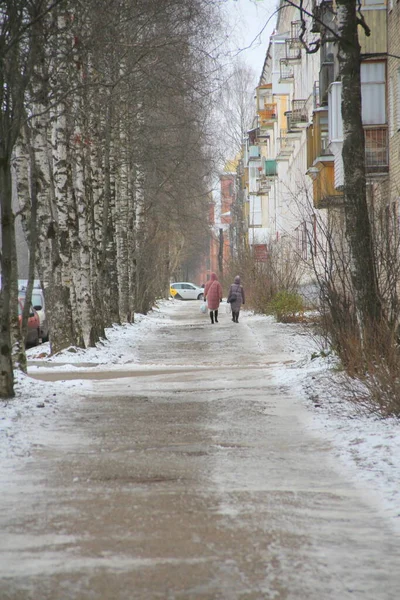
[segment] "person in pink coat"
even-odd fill
[[[222,287],[220,283],[217,278],[217,275],[213,272],[210,276],[210,280],[206,284],[204,291],[204,299],[207,303],[208,308],[210,311],[210,315],[211,323],[214,324],[214,318],[216,323],[218,323],[218,313],[219,305],[222,300],[222,293],[223,295]]]

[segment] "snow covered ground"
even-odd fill
[[[342,399],[340,392],[334,384],[338,377],[331,358],[312,357],[319,351],[313,338],[308,337],[300,326],[274,324],[271,318],[244,311],[243,321],[255,325],[261,320],[270,320],[275,328],[281,328],[288,353],[297,358],[294,364],[278,364],[273,367],[276,379],[280,384],[295,390],[300,400],[309,410],[311,427],[317,434],[326,436],[333,444],[337,461],[350,471],[354,479],[374,490],[382,510],[391,521],[400,528],[400,420],[392,419],[383,420],[374,415],[360,414],[356,407]],[[0,468],[10,468],[22,458],[28,458],[33,447],[46,441],[46,433],[52,421],[65,404],[78,403],[81,394],[90,392],[92,385],[90,380],[78,379],[53,382],[39,381],[19,373],[17,377],[15,398],[9,401],[0,401]],[[141,365],[135,349],[146,337],[150,331],[170,319],[169,313],[176,308],[176,300],[163,301],[147,316],[138,315],[134,325],[115,326],[106,330],[107,340],[88,350],[72,348],[52,357],[48,357],[49,347],[47,343],[28,350],[28,360],[41,362],[41,366],[29,366],[29,373],[57,367],[57,370],[74,371],[91,366],[96,370],[119,370],[128,364],[143,369],[150,365]]]

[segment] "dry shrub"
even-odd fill
[[[400,351],[396,334],[389,329],[387,322],[383,322],[379,325],[366,325],[361,336],[355,313],[349,306],[347,311],[339,310],[337,302],[330,311],[322,312],[320,324],[320,332],[325,341],[326,345],[332,348],[338,356],[346,375],[343,379],[343,388],[346,393],[346,397],[361,408],[383,416],[400,416]]]
[[[376,332],[363,344],[352,339],[354,343],[350,353],[350,344],[348,348],[349,365],[346,371],[346,375],[342,380],[342,385],[346,398],[352,402],[361,410],[370,412],[385,417],[400,417],[400,357],[399,348],[394,336],[389,335],[384,326],[381,331]]]
[[[254,253],[250,248],[242,252],[239,257],[231,260],[224,278],[224,287],[230,286],[236,275],[240,275],[246,294],[246,305],[257,313],[266,314],[271,314],[270,305],[273,298],[279,292],[296,293],[301,279],[302,263],[294,257],[290,246],[280,245],[269,245],[268,250],[268,259],[264,261],[258,261]]]

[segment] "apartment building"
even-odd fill
[[[248,244],[256,246],[262,235],[267,242],[288,242],[306,262],[318,246],[316,220],[336,222],[336,227],[343,228],[343,164],[342,160],[343,130],[341,111],[341,86],[335,34],[335,6],[333,0],[311,0],[303,5],[304,13],[282,1],[275,32],[271,37],[256,94],[256,115],[253,127],[248,133],[242,158],[242,191],[245,221],[248,227]],[[365,135],[365,155],[369,204],[373,218],[381,219],[383,212],[391,218],[396,214],[400,190],[400,39],[397,32],[400,21],[399,3],[393,0],[388,12],[385,0],[362,0],[362,12],[372,34],[368,37],[360,27],[359,36],[362,55],[361,73],[362,119]]]

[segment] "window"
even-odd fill
[[[386,83],[385,70],[385,62],[361,63],[361,82],[362,104],[362,120],[364,125],[384,124],[387,122],[386,107],[386,92],[385,87]]]

